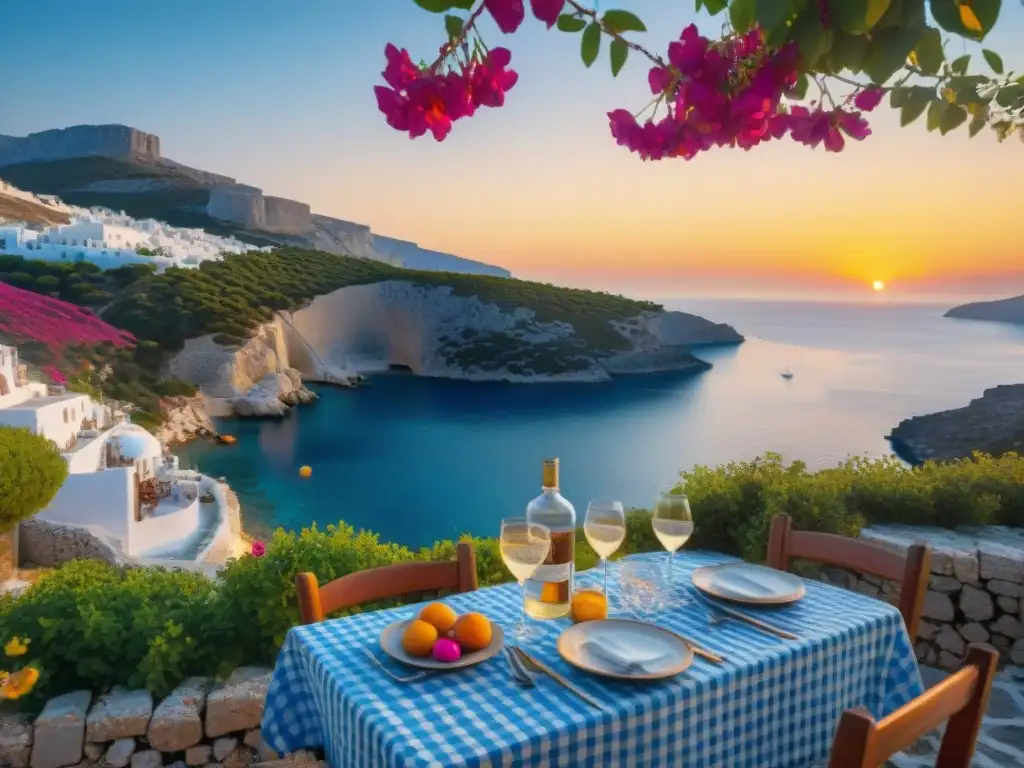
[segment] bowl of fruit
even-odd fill
[[[501,627],[480,613],[470,612],[460,615],[444,602],[433,602],[424,607],[415,618],[392,623],[381,632],[380,641],[381,649],[390,656],[404,664],[425,669],[450,669],[471,666],[494,656],[503,648],[504,638]]]

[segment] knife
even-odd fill
[[[515,646],[513,652],[520,654],[522,658],[537,669],[550,677],[571,692],[589,704],[599,709],[606,711],[610,711],[606,706],[583,691],[570,682],[565,678],[535,658],[519,646]]]
[[[698,590],[695,589],[693,593],[703,602],[711,608],[737,620],[743,621],[764,631],[784,639],[795,640],[799,640],[798,636],[790,632],[749,616],[742,612],[723,606],[709,598]]]

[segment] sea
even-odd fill
[[[321,399],[314,405],[297,407],[283,420],[219,420],[217,428],[238,438],[231,447],[198,440],[178,449],[182,464],[225,479],[240,497],[245,530],[260,537],[279,527],[291,530],[340,522],[377,532],[383,540],[416,547],[463,534],[497,536],[501,518],[523,514],[527,502],[539,492],[543,457],[560,457],[562,493],[574,503],[581,521],[590,498],[618,499],[628,506],[648,506],[675,483],[681,471],[775,452],[817,468],[832,467],[852,455],[879,457],[893,453],[886,436],[904,418],[963,406],[991,386],[1024,382],[1024,326],[943,318],[948,305],[704,300],[665,301],[665,306],[734,325],[748,339],[742,345],[700,349],[696,354],[714,365],[705,373],[626,376],[598,384],[513,384],[446,381],[392,372],[374,376],[366,387],[350,390],[313,385]],[[304,464],[313,470],[309,479],[298,476]]]

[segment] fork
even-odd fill
[[[364,647],[361,649],[364,653],[373,663],[387,674],[392,679],[397,682],[402,683],[412,682],[423,678],[431,674],[427,671],[421,671],[415,672],[409,675],[397,675],[385,666],[371,651]]]

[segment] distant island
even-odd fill
[[[1024,324],[1024,295],[1000,300],[970,303],[955,307],[946,312],[945,316],[953,318],[992,321],[1020,324]]]

